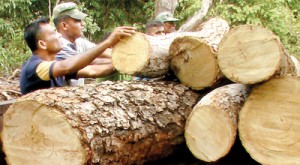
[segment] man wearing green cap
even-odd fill
[[[63,44],[63,50],[58,53],[56,57],[57,60],[62,60],[78,54],[78,53],[83,52],[97,45],[83,38],[83,34],[84,24],[83,20],[87,15],[79,10],[76,4],[72,2],[62,3],[54,7],[53,12],[53,21],[55,25],[57,30],[62,36]],[[111,49],[107,48],[102,54],[91,63],[95,68],[99,68],[108,66],[112,67],[111,54]],[[72,86],[80,85],[84,85],[84,79],[77,80],[70,80],[65,83]],[[102,79],[104,80],[114,80],[121,76],[120,74],[115,72],[107,78]],[[126,78],[131,79],[131,76],[126,76],[128,77],[122,76]]]
[[[176,26],[175,22],[178,21],[179,21],[179,19],[172,17],[174,16],[170,13],[172,12],[167,11],[165,12],[161,12],[161,13],[157,15],[156,20],[162,22],[164,25],[165,33],[167,34],[175,32],[176,30],[175,31]]]

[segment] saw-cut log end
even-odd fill
[[[171,60],[171,68],[175,75],[177,76],[181,83],[195,90],[200,90],[204,88],[212,86],[220,77],[220,71],[218,67],[216,56],[211,46],[207,44],[202,40],[198,38],[189,36],[177,37],[171,44],[169,52]]]
[[[112,60],[114,68],[120,72],[120,73],[129,74],[133,74],[140,71],[141,70],[147,65],[148,65],[150,56],[149,52],[150,46],[148,41],[147,40],[145,35],[141,33],[136,33],[130,37],[125,38],[120,40],[114,47],[112,53]]]
[[[78,135],[68,122],[61,115],[56,112],[52,111],[46,106],[34,101],[21,101],[13,104],[6,112],[3,120],[4,124],[2,133],[3,149],[6,155],[6,161],[10,164],[18,165],[29,164],[33,165],[44,164],[82,164],[86,163],[86,152],[81,143]]]
[[[282,60],[285,55],[284,50],[280,41],[278,37],[271,31],[263,27],[252,25],[242,25],[231,29],[223,38],[220,42],[217,55],[219,66],[223,74],[229,79],[234,82],[245,84],[253,84],[265,81],[272,77],[280,71],[282,67],[290,67],[288,66],[282,66]]]
[[[195,157],[201,160],[208,162],[214,162],[218,160],[228,154],[236,139],[237,125],[232,123],[232,119],[226,112],[219,110],[215,107],[203,105],[194,107],[192,112],[189,116],[186,123],[185,132],[185,137],[187,145],[189,149]]]
[[[300,79],[296,77],[287,77],[274,78],[254,88],[248,98],[239,114],[239,125],[238,123],[239,136],[243,146],[253,159],[262,164],[279,165],[283,164],[290,165],[300,164],[300,159],[299,155],[300,151],[300,142],[299,144],[300,136],[299,134],[300,130],[300,117],[299,113],[300,107]]]

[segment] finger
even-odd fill
[[[128,26],[121,26],[123,27],[119,27],[125,30],[136,30],[136,28]]]
[[[137,31],[133,30],[127,30],[121,29],[120,32],[122,34],[133,34]]]

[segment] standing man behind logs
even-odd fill
[[[167,34],[172,33],[176,31],[176,26],[175,22],[178,21],[179,21],[179,19],[172,17],[174,16],[170,13],[172,12],[167,11],[165,12],[163,12],[157,15],[156,20],[162,22],[164,25],[165,34]]]
[[[62,36],[63,45],[63,49],[57,54],[56,59],[60,60],[68,58],[78,54],[78,53],[83,52],[97,45],[93,43],[84,38],[83,37],[83,31],[85,23],[84,24],[84,19],[87,15],[79,10],[76,4],[72,2],[68,2],[66,3],[61,3],[54,7],[53,12],[53,21],[57,30]],[[111,47],[105,50],[102,54],[99,54],[99,57],[94,60],[91,64],[94,67],[98,68],[97,65],[101,67],[107,66],[112,67],[111,54]],[[100,76],[103,78],[100,80],[131,80],[131,76],[127,75],[120,75],[117,71],[106,77]],[[76,81],[78,80],[72,80],[67,81],[67,84],[72,86],[81,85],[85,84],[83,79]]]
[[[145,32],[147,35],[154,36],[161,36],[165,35],[164,24],[162,22],[154,20],[151,20],[147,22],[145,28]]]
[[[117,27],[109,37],[109,38],[89,50],[77,55],[61,61],[55,61],[56,54],[62,50],[63,46],[61,39],[61,34],[57,33],[49,23],[49,18],[41,18],[29,24],[25,29],[24,36],[27,44],[33,53],[30,59],[23,64],[21,72],[20,83],[21,93],[24,94],[40,89],[63,86],[64,79],[87,77],[94,77],[105,76],[110,74],[115,71],[112,67],[108,66],[97,67],[89,66],[90,63],[106,50],[105,49],[117,43],[121,38],[130,36],[135,33],[135,29],[131,27]]]

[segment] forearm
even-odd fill
[[[106,48],[108,49],[104,49],[106,50],[98,57],[103,58],[111,58],[112,56],[112,49],[110,48]]]
[[[76,72],[85,67],[91,63],[98,57],[99,57],[99,54],[103,53],[105,49],[109,47],[111,44],[112,43],[107,40],[103,42],[95,46],[95,47],[88,50],[75,56],[68,58],[68,59],[56,62],[55,65],[57,65],[53,71],[53,75],[56,77],[72,73]]]
[[[112,64],[112,62],[111,58],[101,57],[97,57],[99,58],[94,59],[92,63],[90,64],[93,65],[97,65],[108,64]]]
[[[89,65],[82,69],[77,72],[77,78],[93,78],[104,77],[112,74],[116,72],[117,71],[113,68],[112,64],[107,64],[103,65]]]

